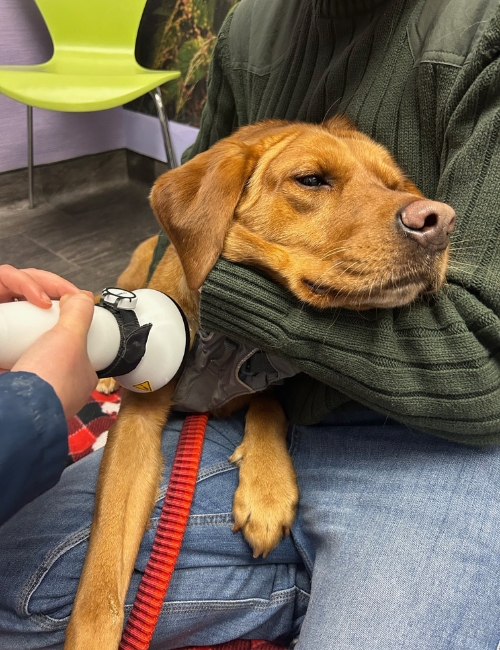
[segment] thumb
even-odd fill
[[[73,294],[66,294],[60,298],[60,312],[58,325],[68,328],[79,337],[86,339],[94,314],[94,299],[87,293],[81,292]]]

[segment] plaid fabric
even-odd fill
[[[69,433],[69,464],[79,460],[105,444],[107,433],[116,418],[120,403],[120,392],[107,395],[94,391],[88,402],[79,413],[68,421]],[[210,646],[191,646],[181,650],[277,650],[281,647],[266,641],[256,640],[236,640],[227,643]]]
[[[119,392],[107,396],[94,390],[87,403],[80,412],[68,421],[69,437],[69,464],[82,458],[105,444],[107,433],[116,418],[120,403],[120,396]]]

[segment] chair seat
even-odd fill
[[[82,112],[102,110],[120,106],[179,76],[179,71],[148,70],[133,62],[116,59],[98,61],[92,57],[66,57],[58,56],[44,64],[27,66],[0,66],[0,92],[24,104],[39,108],[65,112]]]

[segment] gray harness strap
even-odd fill
[[[262,391],[270,385],[278,385],[286,378],[294,375],[298,372],[287,360],[266,353],[247,344],[233,341],[220,333],[198,331],[194,344],[188,356],[185,368],[176,388],[173,398],[176,411],[201,412],[210,411],[222,406],[237,396],[248,395]]]

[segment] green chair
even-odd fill
[[[139,65],[135,58],[135,44],[140,20],[147,0],[35,0],[48,27],[54,45],[54,54],[48,62],[36,65],[12,66],[0,66],[0,92],[28,106],[28,155],[29,199],[30,207],[34,206],[33,145],[33,107],[65,112],[83,112],[107,109],[120,106],[148,92],[152,95],[160,119],[168,163],[172,168],[177,165],[160,90],[160,85],[181,76],[179,71],[149,70]]]

